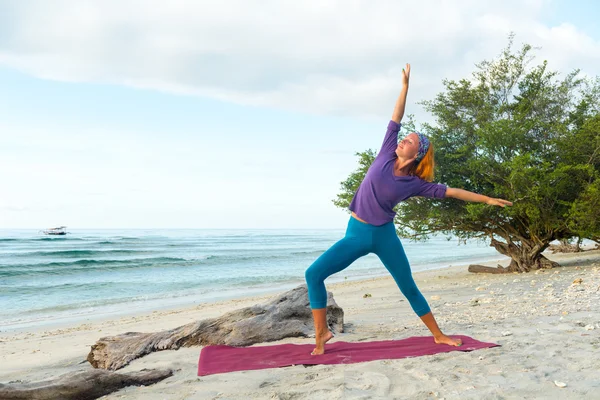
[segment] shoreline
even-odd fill
[[[278,294],[288,290],[279,287],[268,291],[253,295],[243,295],[217,300],[198,303],[189,303],[177,305],[165,305],[148,309],[144,308],[112,314],[106,313],[91,317],[80,318],[72,320],[52,322],[44,325],[37,325],[26,328],[20,328],[0,330],[0,344],[6,337],[35,334],[69,330],[93,324],[102,324],[107,322],[137,320],[158,315],[168,315],[192,312],[199,310],[203,311],[213,306],[218,308],[232,304],[249,303],[255,304],[266,300]],[[487,276],[491,274],[476,274],[467,272],[468,264],[459,264],[413,272],[413,276],[417,284],[421,277],[438,272],[455,273],[463,273],[469,276]],[[357,285],[392,279],[388,272],[381,275],[366,277],[359,277],[331,283],[326,282],[327,290],[331,291],[349,284]],[[600,250],[586,250],[579,253],[561,253],[553,254],[544,252],[545,256],[550,256],[555,261],[568,260],[568,264],[575,263],[579,256],[583,256],[597,252],[600,256]],[[481,265],[494,267],[506,260],[502,258],[479,263]],[[290,285],[290,289],[301,284],[295,285]]]
[[[232,300],[248,298],[262,298],[286,291],[305,283],[303,278],[298,280],[298,282],[281,284],[269,289],[259,286],[248,289],[256,293],[248,294],[241,291],[223,296],[211,297],[205,300],[200,299],[205,295],[196,295],[170,299],[152,299],[145,302],[140,302],[131,310],[122,310],[130,303],[121,303],[109,306],[96,306],[99,310],[99,314],[94,310],[88,310],[80,308],[71,310],[72,315],[66,316],[44,316],[34,320],[5,323],[0,327],[0,337],[8,334],[23,333],[35,331],[58,329],[79,324],[92,323],[149,314],[155,311],[173,311],[183,309],[191,309],[202,304],[218,304]],[[494,265],[506,263],[507,258],[484,257],[486,258],[475,258],[465,263],[436,265],[428,269],[413,271],[415,275],[426,272],[461,266],[465,267],[470,264]],[[342,279],[343,273],[338,273],[328,279],[328,286],[346,282],[353,282],[390,276],[381,264],[381,271],[376,274],[359,274]],[[166,304],[156,305],[162,302]]]
[[[580,398],[598,389],[597,373],[600,361],[591,356],[600,344],[600,249],[580,253],[548,254],[548,258],[561,263],[564,267],[525,274],[472,274],[462,265],[413,273],[415,281],[430,305],[444,333],[468,335],[482,341],[498,343],[501,347],[468,353],[452,352],[441,355],[334,366],[320,365],[311,368],[291,367],[213,375],[200,378],[196,376],[199,347],[153,353],[135,361],[120,371],[131,372],[146,368],[170,368],[176,371],[174,376],[149,387],[130,387],[103,397],[109,399],[213,398],[217,397],[278,398],[280,393],[295,393],[297,398],[345,398],[347,387],[356,384],[359,390],[373,397],[390,398],[396,397],[437,398],[428,392],[447,398],[504,398],[543,397]],[[268,294],[144,313],[46,329],[0,334],[0,360],[3,366],[0,382],[45,380],[65,373],[92,368],[85,360],[92,344],[102,337],[129,332],[155,332],[174,328],[195,321],[219,316],[227,312],[266,301],[274,295]],[[388,275],[360,280],[326,284],[344,311],[345,330],[332,341],[390,340],[429,334]],[[282,343],[313,343],[314,339],[294,337],[263,345]],[[567,388],[557,388],[553,380],[567,383]],[[508,397],[503,389],[514,391]],[[372,297],[362,298],[368,292]]]

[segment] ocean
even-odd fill
[[[284,291],[304,283],[304,272],[317,257],[344,235],[344,230],[83,230],[73,229],[65,236],[46,236],[35,230],[0,230],[0,331],[25,329],[59,323],[80,321],[101,316],[130,314],[139,312]],[[487,245],[475,241],[459,245],[456,239],[448,241],[445,237],[435,237],[426,242],[402,241],[413,272],[506,258]],[[345,270],[327,279],[326,284],[386,275],[387,271],[375,255],[371,254],[358,260]]]

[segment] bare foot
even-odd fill
[[[462,340],[460,339],[453,339],[445,335],[440,335],[442,336],[434,337],[435,343],[440,344],[445,344],[453,346],[461,346],[462,344]]]
[[[315,349],[311,352],[311,355],[319,355],[324,354],[325,351],[324,346],[330,339],[334,337],[333,333],[332,332],[328,330],[324,335],[317,335],[316,340],[316,345]]]

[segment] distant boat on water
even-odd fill
[[[69,232],[66,231],[67,226],[61,226],[59,227],[51,228],[41,231],[43,234],[48,235],[65,235]]]

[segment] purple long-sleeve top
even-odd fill
[[[447,185],[428,182],[417,176],[394,176],[394,164],[397,157],[395,151],[397,147],[397,138],[400,127],[396,122],[390,120],[382,146],[377,156],[367,172],[349,207],[359,218],[372,225],[379,226],[394,220],[395,214],[394,207],[400,202],[414,196],[420,196],[434,198],[444,198],[447,190]]]

